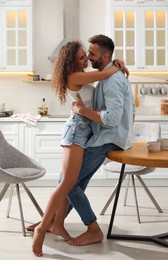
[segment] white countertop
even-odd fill
[[[135,117],[135,121],[168,121],[168,115],[136,115]],[[42,116],[38,122],[61,122],[59,121],[65,122],[67,120],[68,116],[69,115],[54,115],[56,116],[51,116],[47,117],[47,116],[43,117]],[[9,117],[0,117],[0,122],[21,122],[20,120],[15,118]]]
[[[44,116],[39,119],[38,122],[53,122],[62,121],[66,121],[68,117],[68,115],[58,115],[56,116]],[[17,119],[18,118],[8,117],[0,117],[0,122],[21,122],[21,120]]]
[[[135,121],[168,121],[168,115],[135,115]]]

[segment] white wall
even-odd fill
[[[39,74],[42,76],[52,72],[52,64],[48,59],[48,57],[63,38],[63,0],[35,0],[34,4],[34,65],[35,73]],[[48,104],[50,114],[68,114],[70,107],[70,100],[65,106],[61,106],[51,87],[47,84],[31,84],[23,82],[27,77],[21,75],[13,76],[0,74],[0,103],[5,101],[7,110],[13,108],[16,113],[26,113],[37,114],[37,107],[40,106],[42,98],[46,98],[47,106]],[[106,34],[106,0],[80,0],[80,6],[79,15],[80,19],[79,23],[80,31],[80,38],[88,49],[88,38],[98,33]],[[148,81],[153,80],[153,76],[144,78],[144,76],[131,76],[129,80],[143,80]],[[167,79],[167,75],[155,76],[156,80]],[[157,99],[156,103],[160,101]]]

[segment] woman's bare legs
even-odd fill
[[[47,231],[52,233],[58,235],[62,236],[59,231],[60,229],[64,227],[64,218],[65,220],[67,209],[68,211],[69,202],[66,198],[65,201],[60,208],[56,211],[53,219],[49,225],[48,229],[47,230]],[[34,229],[40,224],[40,220],[39,222],[33,224],[26,227],[26,230],[29,231],[34,231]]]
[[[52,224],[50,228],[50,232],[56,235],[62,236],[67,242],[71,238],[69,234],[66,230],[64,226],[64,222],[68,208],[69,204],[69,202],[66,198],[64,202],[61,206],[57,211],[52,222]]]
[[[45,211],[42,220],[39,225],[35,228],[34,233],[32,248],[33,251],[36,256],[43,256],[42,247],[46,231],[54,217],[55,214],[65,202],[66,197],[67,195],[71,190],[75,184],[77,180],[78,176],[82,163],[83,159],[84,149],[74,144],[69,147],[64,147],[63,153],[62,174],[62,179],[60,184],[59,184],[51,195],[49,200]]]

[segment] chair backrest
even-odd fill
[[[4,168],[5,164],[6,164],[4,159],[5,157],[6,151],[6,147],[8,144],[6,140],[3,135],[2,131],[0,129],[0,167]]]
[[[133,128],[133,132],[132,141],[155,141],[159,138],[161,137],[161,128],[159,124],[158,123],[140,122],[135,122]]]
[[[3,135],[2,131],[0,129],[0,167],[4,169],[8,168],[27,167],[32,168],[36,168],[35,164],[36,164],[33,160],[24,154],[7,142]]]

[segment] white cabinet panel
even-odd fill
[[[34,156],[37,161],[44,167],[46,168],[46,178],[51,178],[54,176],[58,176],[61,170],[62,160],[62,147],[60,146],[61,140],[62,129],[65,122],[38,122],[38,123],[34,131]]]
[[[0,124],[0,128],[2,132],[6,135],[15,135],[19,133],[19,127],[18,123],[5,122],[1,122]]]
[[[35,154],[35,160],[39,162],[46,170],[45,179],[58,179],[58,177],[61,171],[62,154],[61,153],[59,154]]]
[[[35,142],[35,152],[38,153],[58,153],[62,152],[62,147],[60,147],[61,136],[59,135],[49,135],[41,136],[36,135]]]
[[[10,144],[17,148],[19,148],[19,127],[18,123],[14,123],[6,122],[0,124],[0,128],[6,139]]]

